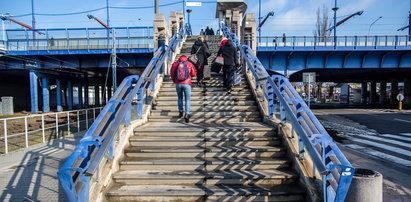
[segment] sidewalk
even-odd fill
[[[84,136],[84,131],[73,135],[68,135],[59,139],[54,139],[48,142],[35,145],[28,148],[9,153],[9,154],[0,156],[0,188],[2,191],[0,197],[0,201],[67,201],[65,193],[59,183],[57,175],[57,171],[64,163],[66,159],[71,153],[77,143]]]

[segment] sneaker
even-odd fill
[[[185,118],[184,116],[185,120],[186,121],[184,122],[189,123],[190,115],[191,114],[185,114]]]
[[[184,114],[184,112],[179,112],[179,118],[182,118]]]

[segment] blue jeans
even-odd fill
[[[191,86],[187,84],[176,84],[176,89],[178,97],[178,108],[179,112],[183,112],[183,95],[184,93],[185,101],[185,113],[188,114],[190,113],[190,109],[191,101],[190,102],[191,94]]]

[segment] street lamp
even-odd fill
[[[4,13],[6,14],[2,14],[0,17],[0,18],[2,21],[2,37],[3,41],[6,41],[5,26],[4,21],[8,19],[11,15],[8,13]]]
[[[190,13],[193,11],[191,9],[187,9],[186,12],[188,13],[188,17],[189,31],[189,35],[192,35],[191,25],[190,20]]]
[[[337,6],[337,0],[335,0],[335,7],[331,9],[334,11],[334,47],[336,47],[337,43],[337,38],[336,34],[337,35],[336,31],[337,23],[337,11],[339,8]]]
[[[384,17],[382,16],[380,16],[380,17],[376,19],[373,23],[370,24],[369,28],[368,37],[370,35],[370,31],[372,26],[379,20]]]

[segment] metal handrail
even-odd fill
[[[96,120],[75,148],[73,152],[60,169],[58,175],[63,188],[68,196],[69,201],[88,201],[89,184],[91,176],[97,173],[103,158],[113,159],[114,155],[119,155],[114,153],[113,147],[114,140],[123,120],[126,126],[130,121],[130,115],[132,103],[135,97],[138,96],[137,105],[137,110],[138,118],[142,119],[142,114],[145,90],[152,84],[157,82],[157,78],[162,72],[163,67],[166,60],[171,51],[175,51],[170,48],[176,44],[180,44],[186,34],[187,29],[184,27],[180,30],[180,34],[183,38],[179,38],[175,34],[169,46],[163,46],[157,49],[153,57],[141,76],[136,75],[125,78],[116,91],[113,96],[96,119]]]
[[[323,199],[328,202],[333,201],[344,201],[354,173],[354,169],[330,136],[291,84],[288,79],[282,76],[270,76],[251,48],[246,45],[241,45],[235,34],[231,33],[229,29],[222,24],[224,35],[232,40],[246,62],[246,71],[250,72],[256,83],[256,88],[260,88],[263,92],[264,99],[268,101],[267,103],[268,111],[266,115],[270,118],[274,117],[274,113],[279,107],[281,124],[285,124],[287,121],[291,122],[293,128],[298,136],[298,155],[300,159],[304,159],[304,155],[309,155],[313,161],[315,170],[322,175],[323,191]]]
[[[257,37],[257,41],[260,41],[257,46],[264,47],[334,47],[335,45],[341,47],[382,47],[393,46],[395,47],[400,46],[402,47],[407,46],[411,46],[411,35],[373,35],[371,36],[337,36],[336,44],[334,44],[334,37],[330,36],[321,37],[317,36],[265,36]]]

